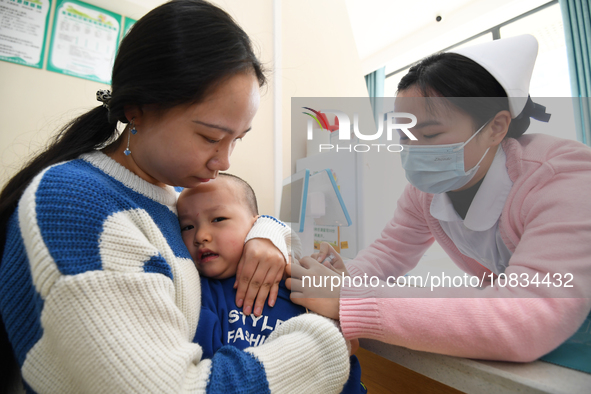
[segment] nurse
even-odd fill
[[[321,314],[339,320],[346,339],[369,338],[418,350],[471,358],[525,362],[535,360],[558,347],[579,328],[591,309],[591,149],[580,143],[539,134],[524,135],[531,118],[548,122],[544,107],[532,102],[527,93],[538,47],[535,37],[525,35],[429,56],[411,68],[398,85],[396,112],[409,112],[417,116],[417,125],[410,129],[417,141],[402,136],[402,165],[410,183],[399,200],[393,217],[377,240],[341,269],[352,277],[378,276],[383,282],[392,277],[398,278],[414,268],[430,245],[436,240],[455,263],[469,275],[484,279],[481,287],[451,285],[438,291],[404,287],[359,285],[362,281],[343,282],[333,298],[323,298],[324,294],[292,294],[293,301]],[[302,292],[301,276],[335,274],[311,259],[303,259],[301,268],[293,269],[292,288]],[[322,262],[328,253],[335,253],[324,248],[316,258]]]

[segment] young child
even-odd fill
[[[215,352],[223,346],[228,345],[242,349],[263,344],[272,331],[286,320],[299,314],[306,313],[306,309],[290,302],[289,291],[281,281],[276,304],[272,309],[265,304],[262,314],[258,317],[253,314],[247,316],[236,306],[234,285],[237,268],[247,234],[257,220],[277,221],[266,215],[259,216],[255,194],[251,187],[244,180],[229,174],[219,174],[218,178],[191,189],[186,189],[180,194],[177,204],[177,208],[183,240],[190,253],[201,276],[202,306],[197,332],[194,341],[200,344],[203,350],[203,358],[211,358]],[[366,389],[360,381],[361,372],[358,360],[355,356],[351,356],[351,373],[342,393],[365,393]],[[298,238],[294,237],[287,241],[287,250],[297,259],[301,257],[301,246]]]

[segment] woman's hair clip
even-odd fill
[[[102,106],[108,109],[109,107],[109,103],[111,99],[111,91],[109,90],[98,90],[96,93],[96,97],[97,101],[103,102]]]

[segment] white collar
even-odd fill
[[[484,231],[489,229],[499,220],[506,201],[513,184],[508,174],[506,166],[506,156],[500,144],[492,163],[485,177],[470,206],[465,219],[463,221],[464,226],[469,229],[475,231]],[[435,194],[430,205],[430,212],[433,217],[439,220],[449,222],[463,220],[455,210],[447,193]]]
[[[96,151],[83,154],[79,157],[88,162],[123,184],[127,187],[157,202],[166,206],[176,214],[176,209],[177,193],[172,186],[159,187],[146,181],[130,171],[114,160],[100,151]]]

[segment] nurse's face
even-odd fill
[[[410,139],[400,130],[400,144],[417,145],[438,145],[464,143],[483,125],[474,123],[473,119],[465,113],[451,105],[443,105],[445,98],[439,97],[432,97],[426,98],[416,89],[412,87],[398,93],[395,104],[396,112],[406,112],[415,115],[417,119],[417,125],[408,130],[418,139],[415,141]],[[464,170],[467,171],[476,166],[487,150],[491,148],[480,164],[479,170],[471,181],[467,185],[457,190],[462,190],[470,187],[482,179],[488,170],[496,152],[496,148],[504,136],[495,131],[498,127],[494,118],[464,147]],[[408,118],[403,119],[395,119],[400,123],[408,123]]]
[[[127,131],[123,134],[124,139],[114,155],[116,160],[145,180],[153,184],[179,186],[190,188],[216,177],[219,171],[226,171],[230,165],[230,157],[237,142],[249,132],[253,118],[258,109],[260,100],[258,80],[253,73],[239,73],[223,81],[197,104],[180,105],[164,111],[149,106],[125,108],[126,118],[133,119],[138,133],[130,136],[130,155],[126,156],[122,153],[127,143]]]

